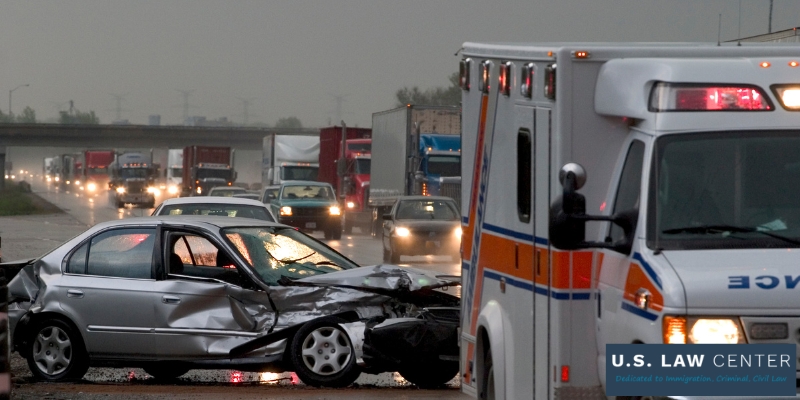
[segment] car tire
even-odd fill
[[[191,369],[173,364],[166,363],[164,364],[151,365],[143,368],[145,372],[153,377],[156,381],[169,381],[174,380],[187,373]]]
[[[28,366],[35,379],[54,382],[78,380],[84,376],[89,366],[89,359],[81,335],[68,323],[60,319],[46,319],[31,329],[30,350],[27,355]]]
[[[322,232],[324,232],[324,237],[326,240],[330,240],[332,237],[333,236],[332,231],[331,229],[326,229]]]
[[[340,240],[342,236],[342,230],[341,226],[338,226],[338,227],[332,230],[332,238],[335,240]]]
[[[311,321],[302,326],[292,339],[289,356],[296,373],[305,384],[317,387],[346,387],[353,383],[359,376],[361,372],[356,363],[355,351],[348,335],[338,324],[347,322],[343,319],[338,317],[323,317]]]
[[[429,360],[404,366],[398,371],[402,377],[411,383],[421,388],[437,388],[443,386],[455,377],[459,371],[459,363],[456,361],[444,361],[438,360]]]
[[[352,234],[352,232],[353,224],[350,222],[345,218],[342,223],[343,225],[343,232],[348,235]]]

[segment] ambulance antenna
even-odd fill
[[[741,10],[742,0],[739,0],[738,21],[738,31],[737,36],[739,39],[737,45],[737,46],[741,46]]]
[[[463,49],[463,47],[459,48],[455,53],[454,56],[457,56]]]
[[[719,14],[718,25],[718,40],[717,45],[720,46],[721,44],[721,13]]]

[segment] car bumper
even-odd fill
[[[278,222],[280,223],[298,228],[302,230],[314,231],[332,229],[341,229],[341,216],[278,216]]]
[[[393,251],[406,255],[453,254],[460,251],[460,242],[451,238],[419,236],[415,236],[399,237],[395,236],[391,239]]]

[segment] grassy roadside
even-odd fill
[[[63,212],[59,208],[30,192],[29,186],[20,184],[6,179],[4,189],[0,191],[0,216],[8,216],[57,213]]]

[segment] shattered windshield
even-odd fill
[[[223,234],[230,241],[241,256],[256,272],[259,277],[268,285],[278,285],[281,278],[297,279],[355,268],[359,266],[337,252],[292,228],[248,227],[244,228],[228,228],[223,230]]]
[[[747,132],[722,132],[664,136],[656,142],[655,157],[652,165],[648,233],[648,247],[665,249],[693,249],[795,247],[800,245],[800,172],[800,131],[751,131]]]

